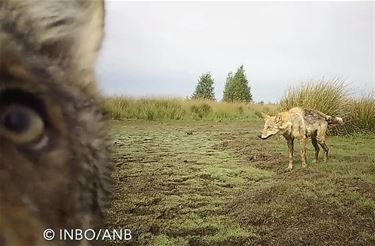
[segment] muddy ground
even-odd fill
[[[133,238],[130,245],[375,245],[375,136],[359,135],[347,137],[328,137],[328,144],[331,149],[331,157],[327,164],[313,164],[313,146],[308,146],[309,166],[306,170],[301,168],[298,142],[296,150],[295,171],[285,172],[288,162],[286,141],[279,136],[263,141],[256,138],[262,127],[261,119],[250,122],[168,122],[164,123],[133,121],[112,121],[111,128],[115,166],[114,177],[116,181],[115,194],[112,207],[107,214],[107,227],[131,229]],[[123,245],[123,242],[112,242],[113,245]]]

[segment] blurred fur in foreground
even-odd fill
[[[0,245],[54,245],[54,242],[46,242],[42,237],[43,229],[50,228],[57,230],[61,228],[95,228],[101,225],[104,209],[109,198],[111,184],[110,175],[111,165],[108,150],[100,96],[96,93],[94,64],[103,39],[104,13],[104,1],[72,1],[0,0],[0,201]],[[69,245],[87,244],[89,242],[64,242]]]

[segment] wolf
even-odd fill
[[[325,152],[324,159],[327,163],[329,149],[326,143],[326,133],[328,124],[343,124],[343,119],[340,117],[332,117],[316,110],[302,108],[300,107],[294,107],[288,111],[279,113],[275,116],[270,116],[262,112],[262,116],[265,122],[262,133],[258,137],[264,140],[276,134],[282,134],[287,141],[289,152],[289,164],[287,170],[293,170],[294,140],[295,138],[299,139],[301,146],[301,151],[302,167],[307,168],[306,155],[306,150],[307,138],[310,138],[315,150],[315,162],[319,162],[318,158],[320,149],[319,144]]]
[[[89,245],[88,241],[45,241],[42,234],[47,227],[54,230],[57,238],[59,229],[79,228],[84,229],[97,229],[103,224],[103,213],[110,203],[112,182],[111,175],[112,168],[102,98],[96,87],[95,64],[104,34],[104,1],[100,0],[45,1],[33,0],[0,0],[0,246],[26,245],[30,246],[43,245]]]

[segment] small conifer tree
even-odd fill
[[[252,96],[250,87],[248,81],[246,77],[245,72],[243,65],[241,65],[237,70],[235,74],[229,73],[226,82],[223,95],[223,100],[227,102],[239,101],[244,102],[251,102],[252,100]]]
[[[213,87],[214,81],[212,78],[210,73],[205,73],[201,75],[198,81],[195,91],[192,96],[192,99],[200,99],[215,100],[214,89],[214,85]]]

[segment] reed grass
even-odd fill
[[[109,113],[111,118],[116,120],[129,119],[156,120],[244,120],[253,118],[257,118],[261,111],[272,114],[272,113],[276,113],[277,105],[269,104],[230,103],[224,102],[219,102],[208,100],[195,100],[172,98],[146,98],[138,99],[119,96],[117,97],[110,97],[106,99],[105,104],[106,111]]]

